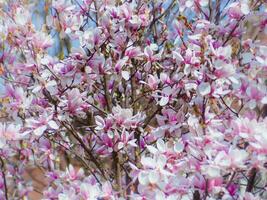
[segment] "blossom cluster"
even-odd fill
[[[39,29],[32,18],[36,1],[10,0],[0,2],[0,57],[1,77],[4,81],[5,90],[2,97],[9,100],[3,103],[3,111],[7,114],[0,126],[0,199],[28,199],[35,187],[23,177],[28,166],[33,166],[43,170],[47,183],[42,192],[42,199],[76,200],[112,199],[199,200],[232,200],[258,200],[267,198],[266,188],[267,184],[267,120],[266,116],[267,93],[267,41],[263,39],[267,34],[267,5],[265,1],[257,0],[222,1],[218,0],[153,0],[149,1],[137,0],[124,1],[118,0],[58,0],[38,1],[43,7],[44,19],[42,25]],[[50,51],[60,46],[55,55]],[[253,35],[249,34],[253,28]]]

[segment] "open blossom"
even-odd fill
[[[235,74],[236,70],[234,65],[225,63],[221,61],[217,61],[215,64],[215,70],[214,75],[219,78],[229,78]]]
[[[161,175],[171,175],[169,172],[164,170],[164,168],[166,164],[167,159],[163,156],[158,156],[160,157],[152,158],[146,157],[142,157],[141,161],[142,165],[147,169],[139,173],[138,178],[138,179],[142,185],[146,185],[150,183],[157,183],[159,180]]]
[[[20,101],[23,97],[24,93],[23,89],[19,87],[15,87],[15,88],[11,85],[6,85],[6,87],[5,96],[8,97],[15,99],[15,100]]]
[[[14,19],[17,24],[21,26],[27,25],[25,24],[28,22],[30,22],[31,13],[30,12],[27,8],[18,7],[16,10],[16,13]]]
[[[200,95],[204,96],[209,94],[211,92],[211,88],[210,84],[206,82],[202,82],[198,87],[198,91]]]
[[[239,2],[237,2],[230,4],[228,13],[231,18],[238,19],[243,15],[247,15],[250,11],[249,5],[247,0],[243,0]]]
[[[134,47],[130,46],[132,47],[128,48],[127,49],[125,52],[125,56],[127,56],[131,59],[132,58],[137,58],[143,54],[140,48],[141,47]]]
[[[16,125],[12,124],[1,123],[0,126],[0,148],[4,148],[7,142],[10,141],[14,141],[23,139],[26,135],[27,134],[24,134],[20,133],[21,126],[20,125]]]
[[[47,113],[45,113],[38,119],[30,118],[26,121],[27,123],[26,127],[29,128],[29,131],[32,131],[34,135],[39,136],[41,136],[44,132],[45,130],[49,128],[54,129],[58,129],[59,126],[57,124],[52,118],[52,116],[47,116]]]
[[[101,40],[100,36],[101,32],[101,30],[97,28],[96,28],[92,30],[88,30],[83,33],[83,36],[81,36],[81,40],[80,38],[82,44],[85,45],[86,45],[86,47],[90,50],[96,46],[98,46],[100,44]]]
[[[242,138],[243,138],[248,141],[252,148],[259,153],[263,153],[267,151],[266,147],[265,147],[267,140],[267,139],[264,133],[267,129],[266,123],[266,119],[263,119],[265,120],[259,122],[255,120],[256,119],[251,120],[248,118],[244,118],[241,120],[236,120],[234,126],[235,124],[235,129],[234,129],[236,133],[237,134]]]
[[[225,47],[220,47],[222,46],[218,47],[220,48],[214,49],[213,44],[210,44],[212,49],[212,53],[219,59],[223,60],[226,59],[230,59],[231,57],[232,51],[232,47],[229,45]]]
[[[54,0],[52,4],[53,7],[59,10],[59,12],[63,11],[63,10],[68,8],[68,7],[72,6],[71,2],[68,0]]]
[[[155,54],[155,50],[156,51],[158,50],[158,46],[156,44],[152,44],[148,46],[144,49],[144,54],[147,60],[147,65],[146,63],[145,69],[148,70],[150,69],[152,63],[160,59],[161,53],[161,52],[157,54]]]
[[[173,100],[172,96],[175,96],[175,93],[177,93],[177,89],[176,91],[175,88],[171,88],[170,86],[163,88],[163,90],[157,93],[161,93],[159,94],[161,95],[155,94],[155,97],[159,97],[159,99],[158,103],[160,106],[164,106],[168,104],[169,102]]]
[[[117,106],[112,109],[113,117],[116,123],[123,126],[128,127],[135,127],[144,120],[144,115],[140,113],[133,115],[133,110],[131,109],[124,109],[119,106]]]
[[[249,100],[248,104],[251,108],[255,108],[255,107],[257,103],[257,102],[261,102],[265,104],[265,100],[264,100],[266,97],[267,91],[266,87],[262,86],[264,87],[260,88],[256,86],[256,87],[251,84],[251,86],[246,89],[246,92],[249,98],[250,98],[250,102]]]
[[[148,80],[148,84],[150,88],[154,90],[157,89],[158,83],[159,82],[158,78],[152,75],[149,75]]]
[[[68,190],[66,189],[61,193],[58,195],[58,199],[61,200],[67,200],[76,199],[79,197],[75,194],[75,190],[76,189],[72,188]]]
[[[68,93],[66,99],[64,99],[61,103],[63,107],[64,105],[64,110],[68,112],[71,116],[72,115],[80,113],[82,114],[83,112],[83,107],[82,107],[84,103],[83,98],[83,94],[80,93],[79,89],[75,88]]]
[[[46,33],[35,33],[37,34],[33,35],[32,39],[32,43],[35,48],[40,49],[47,49],[47,48],[52,46],[53,44],[53,40],[51,36],[49,35],[44,34]]]
[[[133,147],[137,147],[136,140],[137,142],[137,139],[133,139],[134,134],[133,132],[129,134],[127,131],[123,131],[123,133],[121,135],[121,140],[118,144],[118,149],[123,149],[125,147],[129,146]]]
[[[96,185],[92,185],[85,182],[86,183],[82,183],[80,187],[81,193],[80,191],[82,198],[87,199],[97,199],[98,197],[102,195],[101,192],[101,190],[97,184]]]
[[[229,152],[225,153],[227,152],[222,151],[218,153],[214,161],[214,162],[223,167],[241,168],[245,167],[244,166],[243,164],[248,157],[248,153],[246,151],[242,150],[234,149],[230,149]]]
[[[67,178],[69,178],[71,180],[75,180],[80,178],[84,176],[84,172],[82,168],[80,169],[78,170],[80,171],[76,171],[72,165],[70,165],[67,171]]]

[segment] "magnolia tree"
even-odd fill
[[[0,0],[0,55],[1,77],[4,81],[3,110],[6,115],[0,126],[0,199],[27,199],[34,188],[24,177],[25,169],[31,165],[44,171],[47,182],[46,187],[41,191],[43,199],[75,200],[107,200],[111,199],[166,200],[255,200],[266,199],[267,173],[267,120],[264,115],[264,106],[267,102],[266,80],[267,76],[267,47],[260,35],[267,34],[267,5],[265,0],[170,0],[166,1],[160,0],[55,0],[39,1],[44,18],[40,27],[36,24],[33,10],[37,1],[15,0]],[[52,51],[59,44],[60,48],[56,53]]]

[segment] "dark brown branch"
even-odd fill
[[[193,200],[201,200],[200,194],[198,190],[195,190],[193,196]]]
[[[212,4],[212,0],[209,0],[208,7],[209,5],[209,21],[212,21],[213,15],[213,9]]]
[[[257,170],[256,168],[252,168],[249,173],[248,184],[247,182],[246,192],[252,192],[252,190],[253,190],[256,179]]]
[[[4,170],[5,170],[4,167],[5,169],[4,165],[5,166],[4,162],[2,158],[3,157],[0,157],[1,167],[1,171],[3,179],[5,192],[5,196],[6,200],[8,200],[8,191],[6,177]]]
[[[113,152],[112,156],[113,158],[113,166],[115,174],[116,188],[118,191],[121,197],[123,196],[122,186],[121,181],[122,176],[121,173],[121,169],[120,162],[119,153],[114,151]]]
[[[107,178],[104,171],[101,166],[101,165],[94,156],[90,149],[86,146],[82,140],[73,128],[74,127],[69,127],[66,122],[61,122],[64,127],[69,131],[80,144],[89,156],[92,161],[96,166],[100,172],[103,177],[107,180]]]
[[[108,113],[109,111],[110,113],[112,109],[111,108],[111,99],[109,94],[107,93],[109,93],[108,90],[108,85],[107,81],[108,82],[106,74],[103,76],[104,88],[105,98],[107,106]]]
[[[217,0],[216,3],[216,11],[215,20],[215,24],[218,24],[220,17],[221,12],[220,11],[221,4],[221,0]]]
[[[143,128],[145,129],[150,122],[155,116],[160,110],[161,112],[161,108],[162,107],[158,106],[157,110],[151,114],[151,115],[147,117],[144,123]]]
[[[226,188],[228,188],[233,181],[234,178],[236,174],[236,172],[233,172],[227,184]]]

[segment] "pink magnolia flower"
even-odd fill
[[[32,36],[32,41],[33,47],[39,50],[44,50],[53,45],[53,40],[51,36],[46,34],[42,32],[38,32]]]
[[[152,158],[143,156],[141,159],[141,162],[145,169],[146,170],[141,171],[138,176],[138,181],[139,179],[140,184],[145,186],[149,184],[150,183],[154,184],[159,183],[160,177],[164,177],[171,176],[172,174],[164,169],[165,166],[167,162],[167,158],[165,157],[166,156],[160,155],[157,157]]]
[[[233,196],[237,193],[238,187],[238,185],[236,184],[230,184],[227,189],[230,195]]]
[[[259,196],[255,195],[251,194],[253,193],[245,192],[245,194],[240,197],[240,200],[242,199],[243,200],[260,200],[261,198]]]
[[[230,149],[229,152],[222,151],[218,152],[218,153],[214,161],[216,164],[222,167],[231,168],[233,169],[238,168],[244,168],[245,166],[245,162],[247,159],[249,155],[245,150],[234,149]]]
[[[218,78],[230,78],[235,74],[236,70],[235,66],[232,64],[228,64],[221,61],[217,61],[215,64],[215,68],[214,75]]]
[[[90,50],[94,49],[94,48],[100,44],[102,40],[101,37],[101,30],[97,28],[93,28],[95,29],[88,30],[84,32],[80,39],[82,44],[83,45],[84,45]]]
[[[1,149],[5,147],[7,142],[10,141],[20,140],[24,138],[25,138],[26,134],[22,134],[20,133],[21,127],[20,125],[8,124],[4,123],[0,123],[0,147]]]
[[[80,93],[79,89],[76,88],[72,89],[72,90],[68,92],[67,96],[67,100],[64,102],[66,105],[67,106],[66,109],[69,113],[73,115],[79,113],[83,112],[82,111],[82,106],[84,102],[82,98],[84,96]]]
[[[115,71],[115,72],[119,73],[122,69],[124,65],[125,65],[128,60],[128,57],[125,57],[121,59],[115,64],[115,69],[114,67]]]
[[[73,6],[69,0],[54,0],[52,4],[52,6],[58,10],[58,12],[62,12],[68,8],[69,9],[70,7],[74,7]]]
[[[158,78],[152,75],[148,75],[148,83],[147,83],[150,88],[150,89],[155,90],[157,89],[159,81]]]
[[[210,83],[206,82],[204,82],[200,83],[200,84],[197,89],[199,90],[197,90],[200,95],[203,96],[209,95],[211,91],[211,88]]]
[[[24,133],[33,132],[33,134],[37,136],[41,136],[44,132],[46,130],[49,128],[54,129],[52,130],[57,130],[59,127],[55,121],[53,120],[53,116],[47,116],[47,113],[43,113],[38,119],[30,118],[26,120],[26,126],[29,130]]]
[[[247,15],[250,11],[250,9],[247,1],[243,1],[239,2],[235,2],[231,4],[230,4],[228,12],[229,16],[234,19],[240,19],[240,17],[244,16],[242,15]]]
[[[134,132],[132,132],[130,133],[125,130],[124,130],[121,135],[120,142],[118,144],[118,148],[119,150],[124,148],[128,146],[135,147],[137,147],[136,141],[138,140],[136,139],[134,139]]]
[[[58,195],[58,199],[61,200],[67,200],[78,199],[78,196],[77,196],[74,188],[69,188],[71,189],[66,189],[61,193]]]
[[[266,100],[266,96],[267,92],[265,91],[267,91],[265,87],[264,86],[261,88],[258,86],[252,85],[252,84],[246,89],[246,93],[250,100],[249,99],[248,106],[253,109],[254,108],[255,108],[257,103],[260,102],[264,103],[265,104],[267,103]]]
[[[102,195],[101,192],[101,191],[98,185],[92,185],[88,183],[82,183],[80,187],[80,192],[83,199],[96,199],[100,196]]]
[[[135,58],[135,59],[141,56],[142,55],[143,55],[142,51],[141,51],[140,47],[132,47],[132,46],[128,48],[127,49],[125,52],[125,56],[126,56],[130,59]]]
[[[82,168],[80,168],[77,172],[75,169],[72,165],[69,165],[69,166],[66,173],[66,177],[72,181],[82,178],[84,176],[84,172]]]
[[[137,113],[136,115],[133,115],[133,111],[134,110],[126,108],[128,109],[121,108],[118,104],[115,108],[114,106],[112,110],[114,121],[115,119],[116,124],[121,125],[127,128],[131,127],[135,127],[143,121],[145,116],[141,113]]]
[[[226,45],[228,46],[224,47],[221,46],[215,49],[214,50],[214,45],[211,43],[210,45],[212,53],[219,59],[223,60],[228,59],[230,59],[232,54],[232,49],[231,45]]]
[[[147,60],[147,62],[145,66],[145,69],[148,70],[150,69],[152,63],[160,59],[161,55],[162,52],[160,52],[157,54],[153,53],[158,50],[158,46],[156,44],[152,44],[149,46],[145,47],[144,52],[144,54]]]
[[[22,100],[22,99],[24,95],[24,93],[23,88],[19,87],[14,88],[12,85],[6,85],[5,90],[6,90],[5,93],[5,97],[9,97],[14,99],[18,101]]]
[[[170,101],[174,100],[176,100],[171,97],[176,95],[175,94],[179,91],[175,90],[175,88],[172,88],[169,86],[162,89],[164,90],[160,91],[159,90],[160,96],[159,94],[155,94],[154,97],[156,97],[157,99],[157,97],[161,99],[159,101],[158,99],[158,103],[160,106],[164,106],[167,105]]]
[[[104,198],[107,199],[115,200],[114,194],[113,194],[114,192],[110,183],[106,182],[105,182],[102,187],[102,192],[104,192],[100,195]]]
[[[27,24],[29,21],[30,23],[31,15],[30,11],[26,8],[21,7],[17,7],[16,9],[16,13],[15,14],[14,19],[16,23],[17,24],[21,26],[23,26]]]

